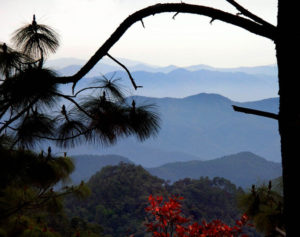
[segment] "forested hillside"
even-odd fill
[[[222,219],[225,223],[232,224],[241,214],[237,207],[237,196],[243,193],[243,190],[238,188],[228,180],[221,178],[207,179],[209,178],[202,178],[195,180],[187,179],[181,180],[171,185],[162,180],[151,175],[140,166],[126,163],[122,163],[117,166],[110,166],[104,167],[101,171],[96,173],[87,183],[91,190],[91,196],[84,201],[80,201],[73,198],[67,198],[65,205],[67,212],[70,217],[78,217],[86,221],[95,223],[101,225],[104,232],[105,236],[122,237],[132,234],[135,236],[146,236],[144,224],[146,216],[145,209],[149,194],[166,196],[179,195],[184,197],[183,206],[183,210],[186,216],[194,218],[196,221],[218,219]]]

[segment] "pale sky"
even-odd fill
[[[144,18],[145,30],[140,22],[131,27],[120,40],[110,49],[110,54],[116,57],[136,60],[153,65],[166,66],[171,64],[179,66],[186,66],[202,64],[218,67],[258,66],[276,63],[274,44],[271,41],[250,33],[242,29],[217,21],[210,24],[210,18],[196,15],[181,14],[177,15],[175,20],[171,19],[174,14],[167,13]],[[60,35],[61,46],[55,55],[51,55],[50,59],[66,57],[73,57],[83,59],[88,59],[114,31],[117,27],[127,16],[140,9],[159,2],[164,3],[173,1],[157,0],[0,0],[0,42],[5,42],[9,44],[12,32],[19,27],[32,21],[32,15],[36,14],[37,23],[46,24],[54,28]],[[277,0],[239,0],[240,4],[271,23],[276,24]],[[185,3],[189,3],[206,5],[236,13],[238,12],[224,0],[186,0]],[[175,4],[181,1],[175,0]]]

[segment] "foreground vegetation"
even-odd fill
[[[182,203],[182,211],[185,216],[193,218],[194,221],[200,222],[204,219],[208,221],[219,219],[230,225],[234,225],[236,220],[242,216],[242,212],[238,209],[237,204],[238,196],[244,194],[244,191],[228,181],[222,178],[215,178],[211,180],[207,178],[201,178],[197,180],[187,179],[181,180],[173,184],[169,184],[163,180],[151,175],[140,166],[136,166],[132,164],[121,163],[117,166],[108,166],[99,171],[87,182],[87,186],[91,189],[91,195],[83,202],[71,197],[66,200],[65,207],[69,217],[78,218],[101,225],[105,236],[128,236],[133,233],[136,236],[146,236],[145,222],[147,218],[145,210],[150,195],[158,195],[166,197],[177,195],[185,197]]]
[[[271,184],[258,187],[253,186],[249,192],[237,187],[228,180],[218,177],[211,179],[203,177],[196,180],[186,178],[171,184],[150,174],[140,166],[122,162],[118,165],[105,167],[90,178],[86,184],[82,183],[77,186],[67,186],[66,182],[63,189],[57,189],[59,183],[67,180],[74,167],[72,159],[65,157],[56,157],[51,154],[51,150],[46,153],[36,153],[26,150],[10,150],[1,145],[1,169],[0,176],[1,180],[0,195],[0,236],[107,236],[128,236],[132,234],[136,236],[151,236],[147,231],[145,224],[149,220],[145,209],[148,203],[149,196],[153,195],[163,197],[185,197],[182,201],[182,214],[200,224],[203,220],[213,223],[217,220],[221,220],[224,225],[234,226],[236,222],[245,213],[249,216],[256,229],[267,236],[280,236],[278,231],[284,231],[285,226],[282,215],[282,196],[279,187]],[[252,229],[246,228],[243,232],[253,236],[260,236]]]

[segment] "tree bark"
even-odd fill
[[[299,87],[300,89],[299,66],[300,44],[300,34],[297,32],[298,28],[293,28],[293,24],[298,23],[299,22],[297,10],[290,1],[278,0],[278,33],[275,40],[278,69],[280,103],[279,108],[279,130],[281,138],[281,151],[282,155],[284,206],[284,215],[286,226],[286,232],[287,236],[297,236],[299,231],[297,220],[299,205],[299,201],[296,197],[298,196],[297,190],[299,185],[296,180],[299,180],[299,166],[298,166],[300,147],[300,94]]]

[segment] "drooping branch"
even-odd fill
[[[258,110],[247,108],[237,106],[233,105],[232,106],[234,110],[234,111],[250,114],[261,116],[274,119],[277,120],[278,120],[279,117],[278,114],[276,114],[268,112]]]
[[[121,66],[127,73],[135,90],[138,90],[136,89],[143,86],[137,86],[135,82],[133,77],[132,76],[130,72],[125,65],[124,65],[116,59],[109,54],[107,53],[106,55],[110,58],[115,62]]]
[[[174,13],[185,13],[201,15],[209,17],[215,20],[218,20],[237,26],[253,33],[272,40],[275,40],[276,34],[276,27],[267,27],[249,19],[226,12],[216,9],[209,7],[198,5],[187,4],[183,3],[168,3],[166,4],[158,4],[151,6],[145,8],[134,13],[126,18],[114,32],[106,41],[96,52],[80,70],[72,76],[61,77],[57,77],[56,82],[65,84],[66,83],[74,83],[74,85],[90,71],[108,52],[111,48],[123,35],[135,22],[140,21],[144,18],[155,14],[171,12]]]
[[[87,90],[94,89],[102,89],[106,87],[100,86],[93,86],[91,87],[86,87],[78,91],[73,95],[68,95],[69,99],[71,97],[75,97],[82,92]]]
[[[78,138],[80,136],[86,135],[86,134],[91,132],[94,129],[90,128],[83,131],[82,131],[74,135],[67,137],[62,138],[56,137],[43,136],[37,135],[33,135],[36,137],[42,139],[44,139],[52,141],[59,141],[63,142],[61,141],[71,140],[75,138]]]

